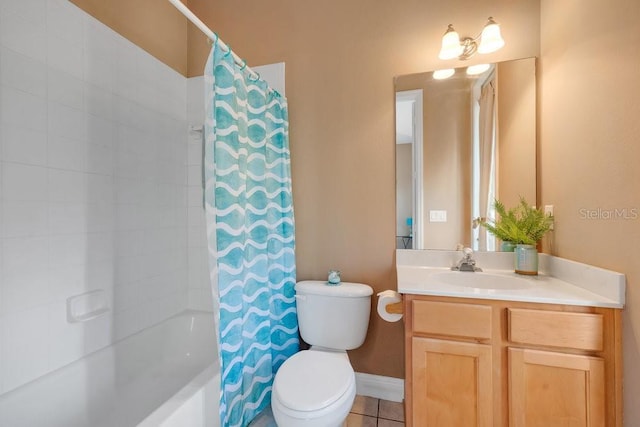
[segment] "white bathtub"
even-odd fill
[[[15,427],[79,427],[178,426],[185,427],[218,426],[219,371],[213,315],[205,312],[186,311],[162,323],[149,328],[23,386],[0,397],[0,426]]]

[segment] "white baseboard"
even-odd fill
[[[357,394],[396,402],[402,402],[404,398],[404,380],[396,378],[355,372],[356,382]]]

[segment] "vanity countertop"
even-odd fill
[[[515,301],[614,308],[623,308],[625,300],[625,278],[623,274],[540,253],[540,274],[536,276],[525,276],[514,273],[512,266],[514,253],[479,253],[473,254],[478,266],[484,270],[480,273],[460,272],[451,272],[450,267],[461,257],[459,251],[419,251],[397,250],[396,256],[398,291],[403,294],[412,294]],[[499,286],[495,288],[484,286],[474,287],[460,284],[464,282],[481,279],[472,275],[485,275],[499,283],[509,283],[511,279],[520,286]]]

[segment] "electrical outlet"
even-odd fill
[[[552,205],[545,205],[544,207],[544,211],[545,215],[548,215],[553,216],[554,214],[554,206]],[[552,222],[550,229],[553,230],[554,228],[554,222]]]

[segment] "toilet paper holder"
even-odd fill
[[[385,311],[390,314],[402,314],[404,313],[403,308],[403,302],[401,301],[396,303],[386,305],[385,307]]]

